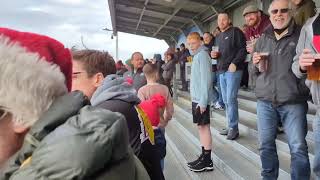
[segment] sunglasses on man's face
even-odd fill
[[[272,15],[273,14],[277,14],[279,11],[281,14],[288,13],[290,9],[289,8],[285,8],[283,9],[277,9],[271,10]]]

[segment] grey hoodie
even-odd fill
[[[125,101],[129,103],[134,103],[139,105],[140,101],[136,94],[136,90],[134,89],[132,85],[131,85],[123,78],[113,74],[114,75],[108,75],[104,80],[102,85],[96,90],[91,99],[91,103],[94,107],[95,106],[105,101],[112,100],[110,99],[115,99]]]
[[[91,105],[95,106],[115,112],[119,112],[125,116],[129,133],[129,138],[130,144],[135,153],[139,157],[141,144],[145,138],[146,139],[143,129],[143,125],[139,118],[134,105],[139,105],[140,101],[136,94],[136,90],[122,77],[115,75],[108,75],[104,80],[102,85],[96,90],[91,99]]]
[[[299,61],[299,57],[302,53],[303,49],[309,49],[311,50],[313,54],[319,53],[314,46],[312,40],[313,42],[313,29],[312,25],[315,20],[318,16],[320,14],[318,14],[312,18],[309,19],[303,27],[301,31],[298,43],[296,49],[296,55],[294,58],[294,62],[292,65],[292,70],[297,77],[301,79],[306,78],[307,74],[308,73],[302,73],[300,70]],[[317,107],[317,113],[320,113],[320,81],[313,81],[306,79],[305,83],[309,88],[312,95],[312,98],[313,102]]]

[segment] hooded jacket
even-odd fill
[[[235,64],[237,68],[237,70],[243,70],[246,57],[247,53],[246,48],[246,41],[245,36],[243,33],[239,28],[235,27],[231,27],[225,31],[220,33],[215,39],[215,45],[219,46],[219,56],[217,59],[217,70],[223,73],[227,71],[231,63]]]
[[[107,180],[140,179],[149,179],[140,162],[136,159],[128,145],[128,133],[125,129],[126,123],[124,117],[120,114],[97,108],[88,105],[89,101],[79,92],[73,92],[57,99],[51,106],[32,127],[26,136],[22,148],[9,160],[7,165],[0,171],[0,180],[31,180],[62,179],[67,180],[75,179],[80,180],[85,179],[98,180],[109,179]]]
[[[292,70],[295,75],[299,78],[306,81],[305,82],[306,84],[310,90],[312,97],[313,102],[317,107],[318,112],[316,113],[320,113],[320,81],[313,81],[306,79],[308,73],[304,73],[300,71],[299,61],[299,57],[302,53],[303,49],[310,49],[312,54],[315,54],[320,53],[316,48],[314,44],[313,43],[313,27],[312,25],[314,21],[318,18],[319,14],[316,15],[318,16],[315,16],[307,21],[305,25],[303,27],[301,31],[297,47],[296,46],[296,51],[297,55],[294,58],[294,62],[292,65]]]
[[[211,97],[212,87],[211,59],[207,51],[207,47],[202,46],[195,52],[190,52],[193,57],[193,59],[191,69],[190,89],[192,102],[193,102],[197,103],[200,107],[205,108],[209,105],[212,98]]]
[[[116,75],[108,75],[104,80],[101,86],[96,90],[91,99],[91,104],[94,106],[100,107],[114,112],[118,112],[125,116],[127,122],[129,134],[129,141],[131,146],[134,151],[134,153],[138,156],[140,152],[141,142],[140,136],[142,135],[141,125],[142,125],[135,108],[135,105],[138,105],[140,103],[140,99],[137,97],[136,92],[132,85],[129,84],[125,79],[120,77]]]

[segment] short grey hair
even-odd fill
[[[67,88],[65,84],[65,77],[58,66],[50,63],[40,58],[38,54],[29,52],[17,43],[12,43],[8,37],[0,36],[0,105],[8,110],[12,115],[14,123],[26,127],[32,126],[40,117],[45,111],[47,111],[55,99],[67,93]]]
[[[292,0],[273,0],[270,5],[268,9],[268,12],[270,16],[271,14],[271,10],[273,9],[271,9],[274,3],[274,2],[283,1],[287,1],[288,3],[288,8],[291,15],[292,15],[292,11],[293,5],[291,1]]]

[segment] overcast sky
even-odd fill
[[[75,45],[79,48],[83,48],[81,41],[81,35],[83,38],[84,44],[91,49],[105,50],[111,53],[115,57],[115,38],[111,40],[111,32],[108,32],[101,30],[105,27],[112,29],[111,20],[107,0],[12,0],[8,1],[2,1],[0,9],[0,26],[12,28],[22,31],[27,31],[39,33],[52,37],[64,43],[67,47],[71,47]],[[168,47],[165,41],[124,33],[119,33],[119,58],[125,60],[129,58],[132,52],[137,51],[142,51],[146,58],[153,57],[153,53],[163,53]]]

